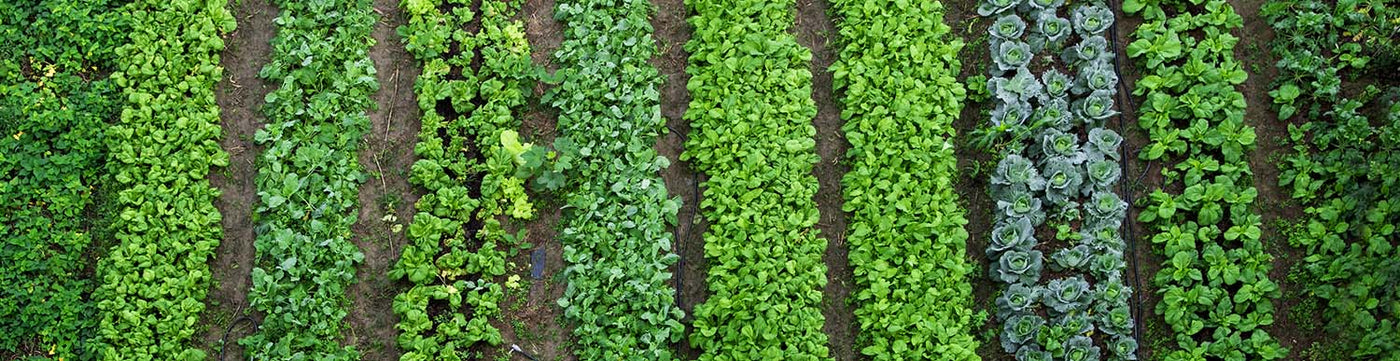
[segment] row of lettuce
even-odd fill
[[[403,2],[410,21],[398,29],[406,49],[420,62],[423,69],[414,87],[422,117],[415,153],[419,159],[411,166],[410,182],[424,189],[408,232],[409,241],[389,276],[394,279],[407,279],[413,286],[394,297],[393,310],[398,317],[398,343],[404,360],[440,360],[471,355],[482,345],[500,345],[503,341],[502,331],[496,327],[507,287],[498,279],[507,273],[507,234],[499,218],[530,219],[535,211],[524,190],[523,180],[515,176],[516,154],[510,150],[522,147],[514,136],[534,73],[530,61],[530,47],[523,35],[523,24],[514,18],[519,10],[519,2],[484,2],[479,9],[470,9],[466,2]],[[467,32],[468,23],[479,24],[475,33]]]
[[[222,136],[213,88],[223,75],[217,58],[225,46],[220,36],[234,30],[235,20],[220,1],[126,1],[47,1],[0,5],[0,41],[4,41],[1,117],[5,139],[0,142],[0,232],[3,242],[5,303],[0,308],[0,348],[18,355],[70,359],[202,359],[203,347],[194,344],[199,318],[212,277],[207,263],[222,238],[221,217],[212,202],[221,194],[207,182],[211,167],[226,166],[228,158],[216,141]]]
[[[1293,149],[1281,162],[1280,184],[1304,209],[1304,216],[1285,232],[1291,244],[1308,254],[1300,263],[1307,294],[1323,301],[1318,311],[1327,322],[1320,325],[1336,337],[1320,350],[1357,359],[1393,359],[1400,356],[1400,294],[1393,289],[1400,280],[1400,246],[1394,225],[1400,222],[1400,185],[1395,175],[1400,169],[1400,84],[1393,76],[1400,63],[1400,11],[1396,3],[1352,1],[1276,0],[1265,3],[1260,13],[1273,27],[1276,34],[1270,46],[1280,72],[1269,93],[1280,120],[1291,120],[1287,142]]]
[[[1001,323],[1000,345],[1018,360],[1135,360],[1138,346],[1133,332],[1135,323],[1129,303],[1133,289],[1124,280],[1126,242],[1120,232],[1129,205],[1114,192],[1121,176],[1120,149],[1123,138],[1110,127],[1119,78],[1113,68],[1114,52],[1108,48],[1107,31],[1116,21],[1108,4],[1095,1],[1066,5],[1064,1],[1034,0],[1022,3],[991,0],[979,6],[979,15],[993,18],[989,31],[992,63],[987,87],[995,105],[989,126],[1000,139],[1002,157],[990,179],[990,191],[996,203],[995,220],[986,254],[991,260],[990,277],[1005,285],[995,302],[996,319]]]
[[[876,360],[937,359],[948,360],[976,360],[979,342],[973,335],[981,320],[974,312],[971,284],[968,279],[974,265],[966,255],[968,233],[963,227],[968,223],[953,187],[958,173],[953,140],[953,122],[962,110],[967,91],[956,78],[961,70],[958,54],[964,45],[944,22],[945,8],[938,1],[836,1],[832,2],[840,43],[839,60],[830,68],[837,93],[843,95],[843,133],[852,146],[845,160],[851,167],[842,182],[849,222],[846,236],[856,289],[851,297],[861,335],[856,346],[860,353]]]

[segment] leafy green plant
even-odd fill
[[[114,201],[101,201],[111,181],[103,164],[108,150],[105,140],[108,120],[117,115],[123,97],[105,74],[118,66],[113,49],[125,42],[125,15],[117,4],[106,1],[7,2],[0,4],[0,261],[0,288],[7,290],[0,297],[0,355],[35,356],[34,349],[48,357],[66,359],[95,358],[94,344],[89,342],[99,328],[94,290],[103,280],[83,277],[91,256],[103,254],[95,241],[107,240],[108,219],[90,215],[113,207]]]
[[[98,358],[152,360],[160,358],[203,359],[206,354],[194,342],[201,329],[198,322],[212,277],[207,264],[222,238],[221,216],[213,203],[221,193],[207,182],[211,168],[228,166],[228,156],[217,144],[221,131],[214,89],[223,76],[218,57],[225,43],[219,37],[234,30],[236,20],[221,1],[133,1],[121,9],[132,30],[126,33],[129,43],[115,49],[118,70],[111,75],[112,84],[122,89],[127,101],[116,124],[107,130],[108,166],[117,187],[116,200],[120,207],[113,222],[115,238],[120,241],[96,266],[103,283],[94,293],[99,310]]]
[[[301,358],[347,360],[360,358],[354,346],[342,346],[340,339],[348,309],[347,289],[355,277],[355,267],[365,258],[352,241],[351,228],[358,219],[358,186],[366,177],[357,161],[358,145],[370,126],[365,112],[375,106],[371,95],[380,88],[368,51],[375,41],[371,34],[377,18],[368,0],[285,1],[273,2],[281,8],[271,61],[258,74],[278,87],[266,95],[262,111],[267,118],[266,126],[255,133],[254,141],[266,148],[258,159],[258,173],[255,181],[260,202],[253,209],[259,231],[254,242],[256,251],[249,302],[252,309],[265,315],[256,332],[238,341],[254,359],[286,359]],[[426,228],[415,222],[409,233],[423,234]]]
[[[409,180],[427,191],[414,205],[418,211],[409,227],[409,240],[397,264],[389,271],[390,278],[410,280],[412,287],[396,296],[392,307],[400,319],[398,343],[403,350],[402,360],[444,359],[468,352],[480,343],[498,347],[503,341],[502,332],[490,323],[499,320],[505,288],[499,278],[505,275],[510,234],[501,223],[502,216],[528,220],[535,211],[525,193],[521,168],[534,161],[526,176],[542,172],[544,158],[539,149],[521,141],[514,129],[520,127],[519,111],[524,105],[537,69],[530,64],[530,50],[521,21],[511,20],[519,10],[519,2],[484,2],[479,9],[470,9],[470,1],[405,1],[402,5],[411,18],[398,31],[408,50],[423,63],[424,71],[418,77],[416,88],[422,120],[415,152],[419,158],[412,166]],[[468,33],[466,24],[479,19],[478,32]],[[438,103],[445,101],[454,105],[451,109],[439,109]],[[452,48],[472,48],[473,51],[447,52]]]
[[[1264,251],[1259,237],[1260,217],[1252,208],[1258,192],[1253,188],[1246,156],[1253,144],[1253,129],[1244,124],[1245,101],[1236,87],[1247,77],[1232,54],[1238,40],[1229,33],[1244,23],[1229,4],[1219,0],[1191,1],[1164,0],[1145,3],[1131,1],[1123,3],[1125,12],[1142,16],[1144,22],[1134,32],[1127,54],[1152,71],[1136,84],[1134,93],[1147,98],[1139,112],[1139,125],[1148,132],[1150,143],[1138,156],[1143,159],[1163,161],[1176,166],[1164,168],[1165,186],[1151,193],[1137,219],[1150,225],[1153,243],[1159,245],[1166,261],[1154,280],[1164,298],[1155,308],[1171,328],[1177,349],[1159,351],[1169,360],[1190,360],[1208,358],[1269,360],[1283,358],[1287,351],[1260,327],[1274,323],[1272,299],[1279,296],[1278,287],[1267,278],[1272,257]],[[1116,209],[1114,199],[1099,195],[1097,213]],[[1182,189],[1180,194],[1168,193],[1167,189]]]
[[[788,30],[795,20],[792,1],[744,1],[686,0],[696,31],[684,48],[689,52],[688,85],[692,99],[684,117],[692,127],[681,158],[706,176],[700,210],[709,223],[705,244],[710,296],[704,303],[695,306],[693,331],[689,335],[690,344],[701,351],[700,360],[757,359],[816,360],[830,358],[824,324],[822,290],[828,280],[822,258],[828,244],[814,228],[820,215],[813,199],[819,185],[811,172],[817,160],[812,120],[817,112],[811,94],[810,51],[800,45]],[[870,228],[851,228],[851,238],[890,234]],[[895,348],[891,344],[866,346],[865,354],[884,354],[880,347]],[[866,139],[852,136],[853,149],[862,149]],[[868,260],[858,252],[852,252],[852,261]],[[923,228],[919,234],[931,236],[933,229]],[[941,144],[928,139],[915,144]],[[889,181],[881,181],[881,186],[894,187]]]
[[[660,174],[671,162],[657,154],[653,147],[666,124],[659,107],[660,74],[649,62],[657,53],[648,16],[653,10],[649,2],[640,0],[561,0],[554,14],[564,25],[564,41],[555,55],[561,82],[544,100],[559,110],[558,133],[571,144],[560,151],[561,172],[568,175],[567,201],[560,234],[568,286],[558,304],[564,308],[565,318],[574,323],[575,354],[583,360],[669,360],[675,358],[671,345],[682,339],[684,313],[676,303],[669,268],[679,260],[672,250],[672,232],[667,228],[676,225],[680,199],[669,196]]]

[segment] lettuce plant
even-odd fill
[[[1084,309],[1088,306],[1090,290],[1089,283],[1080,277],[1072,277],[1053,280],[1048,283],[1046,292],[1042,295],[1042,299],[1046,305],[1060,313],[1066,313],[1078,309]]]
[[[999,260],[994,268],[996,277],[1006,283],[1011,283],[1034,284],[1040,279],[1040,274],[1043,267],[1043,254],[1039,251],[1024,251],[1010,250],[1002,254]]]

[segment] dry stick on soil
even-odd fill
[[[400,89],[400,85],[397,81],[400,71],[400,64],[396,62],[394,72],[389,81],[394,84],[394,91],[391,95],[390,103],[384,138],[387,142],[390,137],[390,132],[392,128],[395,107],[393,105],[393,97],[399,94]]]

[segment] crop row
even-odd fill
[[[961,111],[967,90],[956,79],[961,67],[957,57],[964,43],[949,35],[951,29],[943,23],[944,9],[940,1],[837,1],[832,4],[843,44],[839,61],[831,67],[836,89],[845,91],[842,129],[852,146],[847,156],[852,170],[843,177],[844,210],[851,213],[847,236],[850,246],[849,259],[858,289],[852,297],[861,333],[857,349],[878,360],[916,359],[975,360],[978,342],[973,335],[976,324],[969,277],[973,267],[965,255],[967,237],[965,211],[960,208],[953,185],[957,173],[952,138],[955,132],[952,123]]]
[[[82,275],[95,238],[89,230],[99,223],[85,217],[96,207],[95,194],[103,182],[106,146],[102,138],[119,105],[109,79],[95,73],[112,71],[112,51],[123,40],[114,25],[118,15],[106,1],[52,1],[47,8],[35,3],[4,2],[0,7],[0,261],[0,289],[5,290],[0,303],[0,352],[40,346],[53,357],[75,359],[91,353],[85,343],[97,330],[96,306],[90,295],[96,283]]]
[[[415,204],[417,211],[408,230],[409,242],[389,277],[409,280],[413,286],[395,297],[393,308],[399,319],[398,345],[405,351],[401,360],[437,360],[472,355],[474,344],[501,345],[502,332],[490,323],[499,318],[506,287],[498,280],[507,272],[507,253],[502,250],[507,234],[498,218],[504,214],[523,219],[533,217],[533,208],[524,192],[524,180],[514,177],[517,157],[508,149],[521,122],[515,114],[526,102],[527,87],[534,79],[522,22],[510,19],[518,12],[519,2],[483,2],[480,9],[470,9],[470,0],[403,2],[410,21],[398,30],[408,50],[422,63],[424,70],[414,86],[422,118],[415,152],[419,158],[412,166],[410,181],[427,191]],[[476,33],[466,32],[475,14],[479,14]]]
[[[1112,10],[1102,2],[1077,3],[1067,7],[1063,1],[1035,0],[1024,3],[989,0],[979,7],[979,15],[996,17],[989,29],[993,64],[987,88],[997,103],[991,119],[994,134],[1010,135],[1002,158],[991,179],[991,193],[997,202],[996,221],[986,253],[992,260],[991,277],[1007,285],[996,299],[996,314],[1002,325],[1001,347],[1019,360],[1136,360],[1137,342],[1133,334],[1134,323],[1128,301],[1133,290],[1123,280],[1125,242],[1120,233],[1128,205],[1113,191],[1121,175],[1119,147],[1123,138],[1106,126],[1115,114],[1113,102],[1119,79],[1112,66],[1114,56],[1104,35],[1115,22]],[[1037,234],[1053,234],[1055,239],[1037,240]],[[1048,274],[1058,278],[1041,282]]]
[[[1282,161],[1279,183],[1292,191],[1292,197],[1305,207],[1306,216],[1289,233],[1290,242],[1308,255],[1301,261],[1307,277],[1307,293],[1326,302],[1324,318],[1331,329],[1339,330],[1339,345],[1354,358],[1380,358],[1400,354],[1400,295],[1393,291],[1400,274],[1383,270],[1400,270],[1400,250],[1394,225],[1400,222],[1400,180],[1394,176],[1400,169],[1400,84],[1379,81],[1368,87],[1355,86],[1365,79],[1382,79],[1400,63],[1400,30],[1393,22],[1400,18],[1400,8],[1380,2],[1297,0],[1274,0],[1260,10],[1276,32],[1271,51],[1278,59],[1279,75],[1270,94],[1281,121],[1298,117],[1308,121],[1300,126],[1289,125],[1289,142],[1295,150]]]
[[[123,9],[123,15],[130,24],[128,43],[116,49],[117,70],[111,77],[112,83],[123,90],[126,102],[118,122],[106,131],[111,175],[119,185],[115,197],[120,209],[112,221],[118,243],[97,266],[102,284],[95,294],[100,312],[100,358],[148,360],[160,358],[203,359],[202,347],[191,344],[200,330],[199,318],[212,277],[207,263],[222,239],[221,216],[213,203],[221,193],[209,185],[208,175],[212,166],[228,166],[228,157],[217,143],[222,131],[213,89],[223,76],[218,57],[225,45],[220,36],[235,30],[235,20],[222,1],[191,2],[135,1]]]
[[[794,1],[744,1],[686,0],[694,15],[688,21],[696,30],[685,48],[690,54],[687,87],[693,99],[684,117],[692,126],[682,157],[707,177],[700,207],[710,226],[705,236],[705,254],[709,267],[707,283],[710,294],[705,303],[696,306],[690,344],[702,351],[701,360],[760,359],[818,360],[830,358],[822,311],[823,289],[828,280],[822,257],[828,244],[813,227],[820,217],[813,198],[818,188],[812,170],[818,159],[814,149],[816,107],[812,95],[811,53],[786,31],[794,25]]]
[[[1288,351],[1262,328],[1275,322],[1272,300],[1280,296],[1279,286],[1268,278],[1273,259],[1261,243],[1261,219],[1254,207],[1258,192],[1253,183],[1247,152],[1255,145],[1254,128],[1245,124],[1246,99],[1236,88],[1249,76],[1232,54],[1239,39],[1229,32],[1242,26],[1243,20],[1225,0],[1193,1],[1165,0],[1148,2],[1128,1],[1123,4],[1124,13],[1141,15],[1143,22],[1133,33],[1126,53],[1149,71],[1136,83],[1134,94],[1143,97],[1139,111],[1139,126],[1148,132],[1149,141],[1139,155],[1140,159],[1167,164],[1161,168],[1164,185],[1150,193],[1138,220],[1148,225],[1152,242],[1160,247],[1165,260],[1154,281],[1163,299],[1154,309],[1170,325],[1176,349],[1164,352],[1167,359],[1217,358],[1228,359],[1281,359]]]
[[[560,156],[557,163],[569,180],[561,234],[568,286],[558,304],[564,308],[564,316],[574,324],[574,353],[581,359],[634,360],[672,360],[671,345],[682,337],[684,312],[677,305],[668,268],[679,260],[672,250],[672,233],[667,226],[674,225],[681,200],[670,198],[659,172],[671,164],[652,149],[664,124],[659,105],[660,74],[649,62],[657,51],[648,17],[653,10],[648,0],[572,0],[559,2],[555,16],[563,23],[564,40],[556,54],[561,82],[545,100],[560,111],[557,127],[561,137],[556,143]]]
[[[251,307],[265,316],[255,333],[239,341],[253,359],[288,359],[301,358],[327,360],[359,359],[357,350],[340,344],[340,334],[347,311],[347,288],[364,256],[351,241],[351,228],[358,216],[358,187],[365,177],[357,161],[357,146],[370,124],[365,112],[375,105],[369,96],[379,88],[367,50],[375,43],[370,35],[376,21],[369,0],[300,1],[275,0],[282,13],[274,22],[279,29],[272,43],[272,60],[258,75],[278,87],[265,97],[266,126],[255,134],[254,140],[265,148],[258,160],[258,172],[255,182],[260,202],[256,207],[255,267],[251,270],[252,288],[248,296]]]

